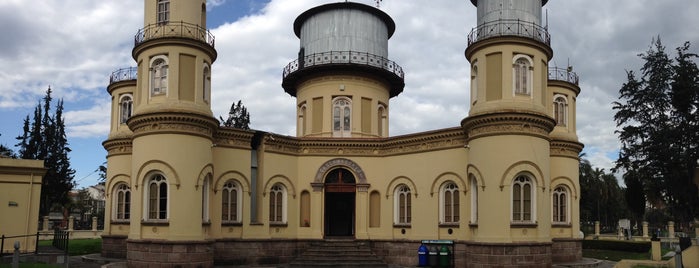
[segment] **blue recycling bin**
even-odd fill
[[[423,244],[421,244],[421,245],[418,249],[418,266],[423,267],[428,266],[428,258],[429,250],[427,246]]]

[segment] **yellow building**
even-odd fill
[[[137,33],[133,56],[138,67],[114,71],[107,90],[112,97],[110,136],[103,144],[108,153],[107,198],[103,256],[126,258],[130,267],[144,267],[151,264],[211,267],[214,263],[241,264],[303,263],[304,252],[336,242],[365,247],[384,264],[416,266],[418,248],[423,240],[453,240],[456,267],[507,265],[542,266],[581,258],[579,208],[578,155],[584,146],[578,142],[575,126],[576,98],[580,91],[576,74],[547,67],[553,53],[547,29],[541,26],[541,9],[547,0],[518,0],[502,6],[502,0],[471,0],[478,12],[478,26],[469,35],[465,56],[471,67],[471,99],[469,116],[454,115],[455,127],[401,136],[389,136],[390,100],[404,90],[404,75],[400,65],[388,58],[388,41],[397,27],[389,15],[373,7],[351,2],[330,3],[306,10],[292,24],[300,43],[298,58],[283,69],[282,88],[297,101],[297,137],[221,127],[210,111],[211,69],[217,56],[213,37],[206,29],[206,0],[145,0],[144,28]]]
[[[5,158],[0,156],[0,216],[0,235],[14,238],[6,238],[0,251],[7,253],[14,252],[14,242],[20,242],[20,252],[34,252],[36,245],[36,236],[38,227],[39,211],[42,178],[46,172],[43,160],[33,160]]]

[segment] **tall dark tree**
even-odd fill
[[[626,185],[625,197],[626,205],[631,213],[632,213],[634,222],[638,223],[640,221],[644,220],[646,209],[646,200],[645,196],[643,183],[640,178],[636,175],[634,171],[628,171],[625,173],[623,178]]]
[[[23,133],[17,137],[19,157],[25,159],[38,159],[43,160],[47,171],[43,178],[41,195],[40,212],[41,215],[47,215],[52,207],[62,206],[69,203],[68,192],[74,187],[73,180],[75,171],[71,168],[68,153],[71,151],[68,144],[65,132],[65,126],[63,116],[63,101],[59,100],[56,105],[56,112],[52,116],[50,107],[52,103],[51,91],[50,86],[43,100],[43,104],[36,105],[33,118],[30,122],[28,115],[25,119],[23,126]]]
[[[0,158],[16,158],[16,156],[14,152],[9,148],[2,144],[0,144]],[[1,133],[0,135],[1,137]]]
[[[669,57],[659,38],[653,40],[652,44],[648,51],[639,55],[645,62],[641,70],[641,75],[638,79],[633,71],[627,71],[627,81],[619,91],[621,100],[613,103],[616,113],[614,118],[620,130],[617,130],[622,146],[615,168],[632,173],[632,177],[642,184],[647,199],[652,206],[669,208],[676,221],[687,222],[697,215],[699,204],[696,185],[692,183],[692,174],[696,165],[698,144],[697,131],[697,101],[699,72],[695,62],[696,55],[688,52],[689,42],[677,49],[678,55],[674,60]]]
[[[229,111],[228,118],[224,120],[222,116],[219,116],[223,126],[244,129],[249,129],[250,120],[250,116],[245,106],[243,105],[241,99],[237,103],[233,103]]]

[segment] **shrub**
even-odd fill
[[[612,240],[583,240],[583,249],[593,249],[610,250],[632,252],[647,253],[651,248],[651,242],[632,241]]]

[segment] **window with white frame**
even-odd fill
[[[130,94],[125,94],[120,97],[120,123],[123,124],[131,117],[133,108],[133,102],[132,95]]]
[[[512,221],[516,223],[530,223],[534,222],[534,194],[535,194],[534,187],[534,181],[526,175],[519,175],[513,180],[512,191]]]
[[[155,174],[148,179],[147,184],[145,196],[147,197],[146,207],[144,215],[146,215],[146,220],[164,220],[168,219],[167,209],[168,207],[168,187],[166,178],[160,174]]]
[[[477,180],[475,176],[470,174],[469,179],[471,194],[471,206],[470,223],[473,224],[477,224],[478,222],[478,191]]]
[[[157,23],[160,24],[164,24],[168,23],[170,16],[169,17],[170,5],[170,0],[158,0],[157,3]]]
[[[514,90],[515,94],[524,95],[531,95],[532,81],[533,72],[532,68],[533,64],[531,59],[527,56],[523,55],[518,55],[514,57],[513,68],[513,82]]]
[[[453,182],[450,181],[442,185],[440,189],[440,209],[441,215],[440,219],[441,223],[448,224],[454,224],[460,222],[460,203],[459,190],[457,185]]]
[[[394,223],[397,225],[409,225],[411,222],[411,189],[406,185],[402,184],[395,188],[394,197]]]
[[[333,100],[333,136],[340,137],[351,137],[351,99],[344,97],[338,97]]]
[[[203,100],[207,102],[210,101],[210,97],[211,77],[211,73],[209,65],[205,63],[204,70],[203,68],[203,73],[202,82],[203,80],[202,89],[202,94]]]
[[[163,56],[156,56],[152,61],[150,70],[151,76],[151,96],[166,94],[168,85],[168,66],[167,57]]]
[[[559,95],[555,95],[554,98],[553,106],[554,110],[554,118],[556,122],[557,125],[562,126],[566,126],[567,124],[567,102],[565,96]]]
[[[554,189],[552,197],[553,211],[553,223],[565,224],[569,222],[568,215],[568,192],[566,187],[562,186],[559,186]]]
[[[202,222],[210,222],[210,216],[209,211],[210,205],[210,194],[211,176],[210,174],[205,177],[205,178],[202,183],[201,187],[202,193]]]
[[[241,215],[242,199],[241,188],[238,182],[233,180],[228,180],[224,185],[222,192],[222,221],[225,223],[237,223],[241,222]]]
[[[126,221],[130,219],[130,211],[131,197],[130,188],[127,184],[123,183],[119,183],[115,188],[114,195],[114,203],[115,205],[113,209],[114,211],[113,216],[115,221]]]
[[[286,188],[281,184],[278,183],[271,187],[270,192],[270,198],[269,203],[270,207],[269,214],[270,212],[269,219],[270,223],[275,224],[286,224]]]

